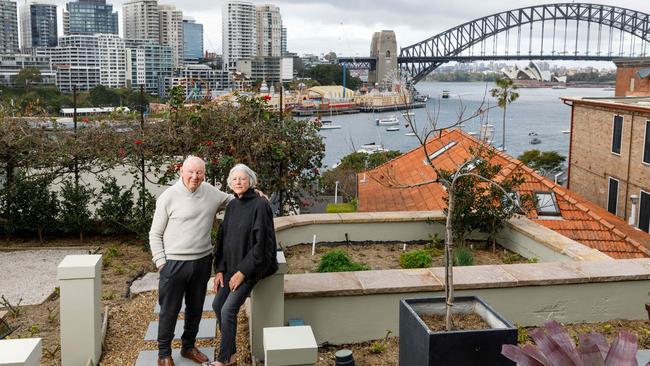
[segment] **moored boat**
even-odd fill
[[[376,122],[377,126],[387,126],[398,125],[399,123],[399,119],[394,115],[391,116],[386,118],[380,118],[376,119]]]

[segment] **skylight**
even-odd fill
[[[553,192],[535,192],[535,196],[537,201],[537,214],[540,216],[556,216],[560,215],[560,211],[558,206],[557,201]]]
[[[447,151],[457,144],[457,142],[456,141],[452,141],[448,143],[443,147],[434,152],[430,155],[429,156],[429,160],[433,160]],[[427,163],[426,159],[425,162],[426,163]]]

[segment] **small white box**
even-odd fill
[[[313,365],[317,362],[318,348],[311,326],[292,326],[290,327],[268,327],[263,329],[263,340],[266,366],[284,366],[307,365]]]
[[[31,338],[27,339],[18,339],[0,340],[0,366],[36,366],[40,365],[42,353],[42,342],[41,338]]]

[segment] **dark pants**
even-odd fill
[[[188,350],[194,347],[203,310],[203,304],[205,300],[207,284],[211,274],[212,254],[200,259],[187,261],[168,260],[160,273],[159,288],[159,302],[161,309],[159,316],[158,340],[159,357],[171,356],[171,345],[177,320],[181,308],[183,297],[185,300],[184,332],[181,338],[183,350]]]
[[[231,275],[224,275],[224,287],[219,289],[212,305],[217,317],[219,327],[221,334],[221,338],[219,348],[219,353],[217,360],[226,364],[232,355],[236,353],[236,342],[237,316],[240,308],[252,291],[253,285],[245,282],[240,285],[235,291],[230,291],[229,284]]]

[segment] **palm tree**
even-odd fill
[[[505,133],[506,113],[506,109],[507,105],[513,102],[518,99],[519,95],[516,91],[517,87],[511,79],[500,79],[500,78],[496,80],[497,87],[492,89],[490,92],[492,97],[497,98],[498,106],[503,109],[502,133],[502,144],[501,148],[505,151],[506,150],[505,141]]]

